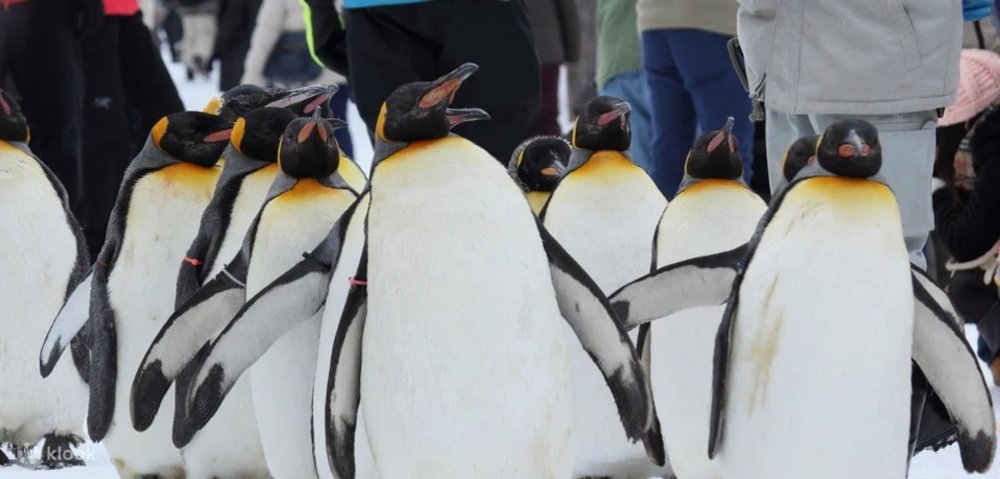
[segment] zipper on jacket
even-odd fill
[[[765,72],[758,84],[751,93],[750,97],[752,104],[752,110],[749,118],[751,122],[761,122],[765,120],[764,107],[764,99],[766,74]]]

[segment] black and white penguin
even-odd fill
[[[782,162],[783,184],[787,184],[794,180],[798,173],[804,169],[808,165],[815,163],[816,159],[816,149],[821,135],[808,135],[798,139],[787,148]]]
[[[607,294],[631,280],[648,272],[652,261],[652,244],[657,225],[667,205],[667,201],[646,172],[632,161],[628,153],[631,141],[628,103],[612,97],[602,96],[591,100],[576,121],[572,137],[573,150],[568,171],[552,194],[542,213],[545,227]],[[601,378],[593,373],[593,362],[583,351],[574,351],[574,393],[576,425],[574,431],[577,447],[574,471],[575,477],[604,476],[615,478],[669,476],[669,468],[660,467],[649,461],[644,445],[631,443],[619,426],[614,401]]]
[[[144,352],[173,308],[176,263],[195,234],[202,211],[209,202],[221,169],[215,165],[230,137],[232,125],[222,117],[199,112],[182,112],[166,116],[153,127],[146,145],[127,169],[111,219],[107,239],[94,266],[89,325],[92,341],[90,381],[90,404],[87,421],[90,438],[103,442],[119,474],[124,477],[156,475],[162,478],[184,477],[184,463],[178,450],[172,446],[169,420],[156,421],[141,434],[130,426],[128,401],[131,381]]]
[[[367,433],[379,474],[394,477],[508,477],[566,477],[572,474],[570,352],[560,314],[570,323],[616,393],[627,434],[636,441],[648,433],[653,422],[650,394],[634,348],[619,326],[598,287],[538,223],[519,190],[496,160],[482,149],[448,132],[455,124],[488,117],[482,110],[447,108],[455,92],[476,67],[470,63],[435,81],[403,85],[385,101],[376,129],[376,154],[369,190],[359,201],[368,203],[366,243],[357,269],[346,286],[351,286],[334,344],[325,403],[327,461],[341,478],[354,477],[354,436],[359,406],[364,412]],[[330,284],[353,215],[366,213],[355,204],[312,252],[250,301],[214,343],[198,376],[191,411],[206,420],[242,372],[282,334],[316,313],[338,284]],[[249,334],[258,340],[251,345],[239,339]],[[468,441],[468,431],[476,431],[480,441]]]
[[[84,338],[74,340],[74,361],[48,371],[44,380],[32,365],[35,349],[43,340],[49,323],[59,310],[69,293],[84,280],[89,268],[88,252],[79,225],[69,209],[66,192],[59,180],[29,149],[29,127],[18,103],[4,91],[0,91],[0,204],[4,205],[0,210],[0,298],[5,306],[0,321],[4,334],[0,344],[0,398],[0,441],[17,445],[34,444],[45,438],[42,454],[42,465],[52,468],[83,463],[69,447],[81,440],[86,407],[87,352]],[[9,460],[0,450],[0,464],[6,464]]]
[[[176,312],[154,341],[142,363],[133,385],[133,417],[146,425],[152,418],[168,387],[204,343],[213,339],[244,302],[246,290],[252,295],[274,279],[323,238],[340,215],[355,199],[357,192],[341,178],[341,172],[353,171],[354,166],[341,153],[333,135],[334,124],[317,116],[311,119],[297,119],[288,124],[277,149],[281,168],[249,229],[235,258]],[[239,420],[238,415],[257,412],[255,426],[260,432],[270,473],[280,477],[305,477],[313,473],[309,423],[311,412],[311,395],[319,323],[318,318],[284,338],[255,366],[252,408],[234,407],[239,398],[231,398],[209,424],[194,424],[179,416],[175,421],[175,444],[182,446],[190,440],[206,441],[218,434],[227,435],[227,428],[218,428],[217,419],[224,424]],[[244,388],[249,401],[250,383],[245,381],[236,385],[236,395]],[[190,367],[197,368],[201,360],[196,358]],[[179,390],[186,390],[186,385],[178,383]],[[302,399],[295,402],[296,390]]]
[[[730,250],[749,241],[767,207],[766,203],[745,185],[737,139],[731,134],[732,118],[721,129],[704,133],[697,138],[686,159],[685,176],[680,190],[666,209],[658,225],[654,247],[654,268],[701,256]],[[717,463],[710,461],[705,453],[711,404],[714,340],[725,306],[706,306],[682,311],[658,320],[639,336],[648,339],[650,366],[649,375],[659,416],[665,426],[662,433],[673,471],[680,478],[722,479]]]
[[[515,149],[508,165],[508,171],[523,190],[534,213],[539,214],[564,173],[572,151],[570,144],[564,139],[554,136],[541,136],[527,139]]]
[[[720,463],[723,477],[786,479],[792,478],[905,477],[909,454],[911,359],[922,369],[956,423],[963,464],[968,472],[988,470],[996,449],[996,430],[991,399],[974,355],[944,293],[923,276],[911,272],[901,234],[901,222],[893,193],[879,176],[881,149],[875,127],[858,119],[832,123],[818,143],[816,164],[806,166],[773,200],[751,241],[738,249],[668,265],[624,287],[612,297],[615,307],[632,326],[683,308],[727,302],[716,343],[708,454]]]

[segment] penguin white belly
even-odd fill
[[[586,164],[563,179],[549,203],[544,222],[547,229],[596,282],[606,294],[650,271],[653,235],[667,202],[646,173],[619,154],[599,152]],[[664,471],[649,460],[642,443],[632,443],[625,435],[611,391],[593,361],[584,350],[578,348],[573,350],[576,454],[574,471],[577,476],[646,477]],[[630,336],[634,343],[637,335],[634,331]]]
[[[49,433],[81,435],[87,406],[87,389],[69,356],[58,364],[50,377],[43,379],[38,372],[37,349],[46,336],[47,324],[55,317],[64,301],[68,282],[76,260],[76,241],[58,196],[36,160],[4,142],[0,142],[0,288],[0,330],[4,331],[0,344],[0,415],[0,442],[33,443]]]
[[[209,479],[217,477],[265,478],[269,476],[256,420],[249,381],[241,378],[234,386],[210,422],[201,429],[181,451],[188,470],[188,479]],[[207,278],[212,278],[238,253],[246,233],[265,200],[271,183],[279,169],[277,163],[263,167],[244,178],[232,207],[229,225],[215,261]]]
[[[312,438],[312,399],[321,312],[313,318],[303,322],[276,342],[250,369],[253,404],[269,470],[275,478],[302,478],[315,477]],[[258,228],[247,278],[247,294],[250,298],[299,261],[303,252],[312,250],[326,235],[335,222],[354,200],[354,195],[348,191],[326,188],[314,180],[300,180],[295,187],[272,200],[265,208]]]
[[[349,289],[349,279],[356,273],[364,245],[364,225],[370,197],[366,196],[358,205],[345,236],[344,243],[336,267],[332,276],[320,328],[315,378],[312,393],[312,420],[314,456],[317,466],[317,472],[320,479],[335,479],[327,451],[326,430],[329,416],[326,411],[328,384],[332,362],[333,347]],[[355,474],[358,479],[372,479],[378,477],[368,441],[363,418],[363,411],[359,411],[355,437]]]
[[[896,204],[888,188],[875,182],[837,178],[816,178],[801,183],[788,193],[778,213],[773,217],[749,265],[740,290],[739,309],[734,326],[724,429],[718,457],[726,476],[752,479],[831,478],[905,478],[909,419],[913,302],[909,267]]]
[[[709,428],[715,339],[725,306],[711,306],[686,310],[655,321],[650,328],[651,339],[650,376],[665,445],[674,472],[679,478],[722,479],[718,463],[709,459],[706,453]],[[688,259],[733,249],[749,241],[767,207],[761,199],[736,181],[702,180],[677,195],[666,210],[660,222],[657,238],[657,268]]]
[[[246,233],[267,197],[270,186],[279,170],[277,163],[264,167],[246,176],[241,183],[240,189],[232,206],[230,222],[222,242],[215,262],[206,278],[211,278],[221,271],[225,264],[233,259],[239,251]]]
[[[362,348],[361,402],[368,438],[381,477],[433,478],[450,477],[505,478],[514,477],[567,478],[571,471],[571,381],[566,340],[568,328],[557,309],[548,264],[530,207],[500,164],[483,150],[463,139],[452,137],[437,142],[415,144],[380,163],[372,179],[372,206],[369,217],[368,309]]]
[[[173,477],[183,472],[184,465],[180,452],[173,446],[171,425],[174,413],[174,388],[167,392],[157,416],[149,429],[140,433],[133,428],[128,414],[131,385],[137,369],[149,345],[173,310],[177,265],[197,231],[201,214],[210,199],[218,172],[218,168],[205,168],[183,163],[169,166],[144,176],[135,184],[127,214],[123,241],[108,280],[109,299],[115,314],[118,345],[115,407],[111,426],[103,442],[116,465],[141,475],[152,474]]]

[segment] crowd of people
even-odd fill
[[[797,137],[822,132],[830,123],[845,117],[863,118],[877,126],[885,153],[882,172],[899,200],[911,261],[924,266],[928,250],[933,273],[945,270],[940,259],[955,256],[948,268],[958,272],[951,292],[969,320],[983,319],[981,353],[1000,381],[1000,310],[993,278],[1000,227],[992,218],[1000,208],[1000,176],[992,173],[1000,151],[1000,60],[996,10],[991,0],[914,0],[889,7],[862,1],[818,2],[763,0],[125,0],[4,0],[0,15],[0,86],[18,97],[31,124],[31,147],[65,184],[73,210],[81,220],[92,255],[99,250],[122,175],[157,120],[184,107],[160,55],[165,42],[168,60],[183,63],[192,79],[218,69],[220,91],[242,84],[289,88],[313,82],[341,86],[331,105],[334,115],[345,118],[348,101],[354,102],[372,132],[384,98],[400,84],[438,77],[465,62],[477,62],[481,71],[458,95],[454,104],[484,107],[494,120],[459,126],[456,130],[504,162],[521,140],[535,134],[566,134],[559,120],[561,106],[572,119],[597,92],[625,99],[631,106],[632,156],[670,199],[683,179],[684,157],[696,135],[735,117],[733,133],[740,143],[746,181],[765,198],[780,182],[783,151]],[[340,147],[351,156],[353,143],[346,128],[337,131]],[[932,199],[927,188],[933,173],[944,185]],[[567,75],[567,105],[560,103],[560,75]],[[924,247],[936,225],[935,244],[945,249]],[[986,281],[968,271],[987,270]]]

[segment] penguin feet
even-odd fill
[[[57,435],[51,434],[45,436],[45,442],[42,451],[41,464],[44,468],[51,469],[58,469],[66,467],[79,466],[85,465],[84,460],[77,455],[72,448],[80,443],[80,438],[72,435]]]

